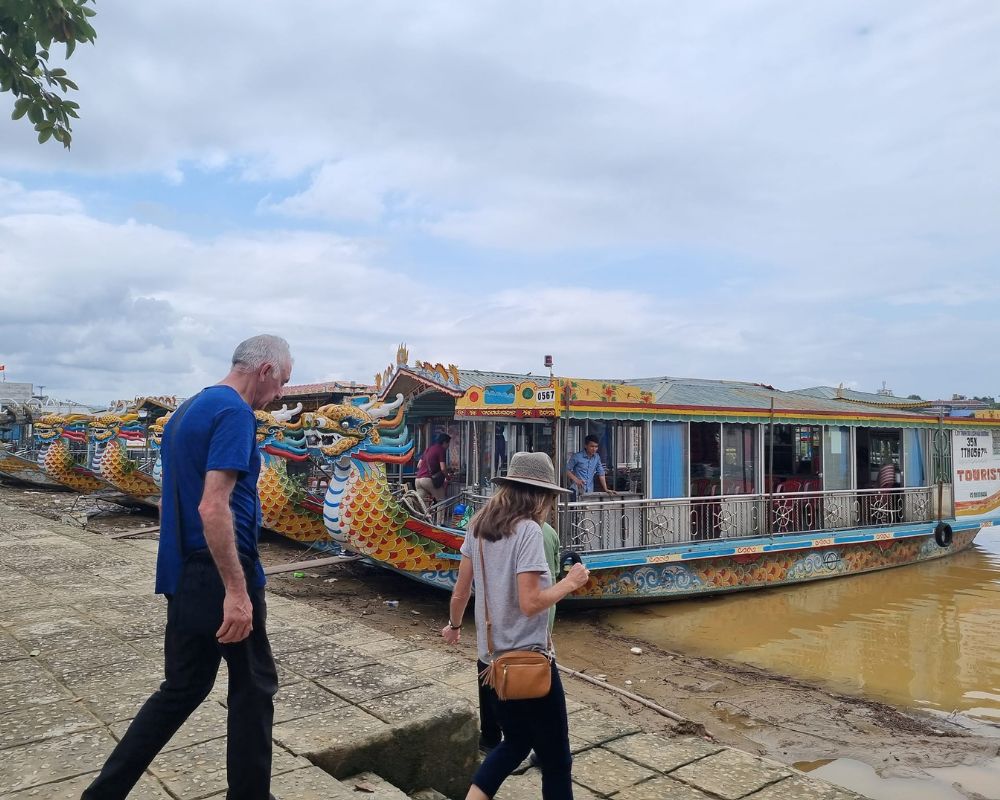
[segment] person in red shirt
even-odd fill
[[[425,450],[421,458],[418,462],[415,483],[416,489],[422,500],[429,506],[433,503],[439,503],[446,498],[447,458],[447,449],[451,439],[450,434],[442,433],[435,438],[435,442]],[[440,524],[443,517],[443,509],[439,508],[434,511],[434,521]]]

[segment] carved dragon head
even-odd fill
[[[149,426],[149,439],[151,447],[157,451],[160,449],[165,426],[174,412],[170,412],[160,417]]]
[[[367,402],[334,404],[326,405],[304,416],[303,425],[306,429],[306,439],[309,449],[328,460],[334,460],[347,456],[364,462],[405,463],[412,457],[413,445],[403,423],[402,406],[404,396],[398,395],[393,402],[373,400]]]
[[[294,461],[302,461],[308,458],[306,443],[306,435],[302,429],[302,420],[292,423],[290,419],[302,411],[301,402],[293,410],[284,406],[278,411],[256,411],[257,428],[256,435],[258,446],[262,451],[270,455]]]
[[[72,414],[67,416],[48,414],[36,421],[33,427],[33,434],[41,444],[50,445],[60,438],[64,438],[76,442],[82,443],[86,441],[86,435],[87,425],[91,418],[82,414]]]

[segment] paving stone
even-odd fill
[[[497,800],[536,800],[541,797],[541,772],[536,768],[532,768],[521,774],[512,775],[506,779],[494,797]],[[599,796],[586,787],[574,782],[573,789],[574,800],[599,800]]]
[[[227,709],[217,702],[206,699],[191,715],[165,746],[162,753],[226,736],[227,732]],[[111,725],[110,730],[117,740],[121,740],[132,720],[128,719]]]
[[[865,800],[862,795],[831,785],[819,780],[798,775],[793,776],[772,784],[757,792],[748,796],[747,800]]]
[[[715,800],[712,796],[685,784],[664,776],[658,776],[649,780],[623,789],[611,795],[612,800]],[[793,800],[793,798],[784,798],[784,800]]]
[[[14,712],[5,714],[0,732],[0,748],[6,748],[98,727],[99,722],[81,703],[73,699],[69,699],[46,704],[36,705]]]
[[[103,646],[75,648],[71,646],[57,647],[44,643],[38,647],[37,659],[57,676],[69,674],[117,663],[131,663],[142,657],[136,650],[120,640],[114,639]]]
[[[372,642],[398,638],[388,633],[351,620],[339,620],[334,622],[325,622],[317,627],[317,631],[328,637],[332,642],[348,645],[358,643]]]
[[[95,765],[101,765],[115,746],[115,740],[102,728],[84,732],[0,750],[0,794],[53,782],[94,771]]]
[[[418,671],[442,668],[448,665],[453,665],[456,671],[460,671],[459,666],[461,662],[457,661],[454,653],[431,650],[414,650],[407,652],[396,654],[386,659],[387,663],[400,665],[407,669]]]
[[[433,788],[426,788],[411,793],[410,796],[413,800],[448,800],[448,798]]]
[[[143,668],[143,664],[153,663],[137,651],[124,644],[117,648],[109,648],[103,651],[88,651],[80,661],[58,658],[59,664],[46,663],[46,667],[55,675],[57,679],[68,685],[75,683],[88,681],[98,676],[116,674],[129,675]],[[109,683],[113,686],[113,681],[109,679]]]
[[[408,671],[379,664],[346,671],[315,679],[316,683],[352,703],[360,703],[383,695],[392,694],[430,684],[422,675]]]
[[[344,706],[299,720],[296,720],[275,725],[272,738],[293,753],[303,755],[333,748],[344,748],[358,743],[363,739],[388,733],[391,727],[376,717],[354,706]]]
[[[432,713],[445,713],[453,709],[458,710],[468,708],[476,710],[465,698],[443,695],[437,687],[426,686],[394,694],[385,695],[359,704],[361,708],[391,724],[396,724],[412,720]]]
[[[163,664],[162,659],[145,658],[136,651],[134,655],[109,664],[63,668],[56,673],[56,677],[70,689],[102,681],[110,687],[126,683],[147,682],[151,693],[163,679]]]
[[[121,639],[102,627],[95,625],[86,625],[46,635],[36,635],[19,639],[22,645],[28,649],[38,649],[45,653],[51,653],[65,650],[71,654],[81,654],[88,650],[101,650],[121,647],[125,644]]]
[[[313,715],[345,705],[347,701],[316,684],[310,681],[301,681],[289,685],[281,684],[277,694],[274,699],[274,723],[279,723]]]
[[[640,732],[638,727],[615,720],[590,708],[585,709],[568,715],[569,729],[570,735],[591,745],[597,745],[632,734]]]
[[[10,661],[27,658],[29,650],[25,648],[15,639],[11,636],[5,634],[0,636],[0,662]]]
[[[214,739],[209,741],[176,750],[162,752],[152,763],[150,770],[165,786],[170,793],[181,798],[200,798],[226,789],[226,740]],[[280,748],[274,748],[272,762],[272,776],[296,769],[308,767],[308,762],[293,756]]]
[[[351,643],[351,647],[361,653],[381,659],[394,654],[405,653],[418,649],[418,644],[402,639],[390,638],[370,642],[364,641],[360,642],[356,641]]]
[[[92,781],[96,777],[97,771],[89,774],[80,776],[66,780],[34,787],[3,795],[3,800],[79,800],[83,791]],[[130,793],[129,800],[173,800],[156,779],[144,775]]]
[[[0,684],[0,715],[18,711],[30,707],[51,703],[70,698],[72,694],[53,679],[47,677],[36,681],[24,682],[16,682]]]
[[[727,800],[737,800],[778,780],[793,775],[790,771],[746,753],[730,749],[718,752],[671,772],[670,776],[702,790],[715,794]]]
[[[360,794],[373,800],[409,800],[408,795],[379,776],[372,772],[363,772],[342,779],[342,783],[351,793],[355,798]]]
[[[722,751],[724,746],[712,744],[701,739],[691,737],[671,738],[645,733],[638,733],[609,742],[603,746],[609,750],[654,770],[665,773],[703,757]]]
[[[88,621],[85,617],[60,605],[52,604],[49,598],[40,591],[31,607],[12,612],[3,616],[2,623],[10,634],[21,640],[37,634],[45,635],[87,625]]]
[[[271,792],[278,798],[292,800],[359,800],[363,798],[376,796],[355,792],[316,766],[311,766],[271,777]],[[212,795],[208,800],[224,800],[226,792]]]
[[[433,680],[449,686],[458,687],[468,685],[476,686],[478,678],[478,670],[475,661],[466,660],[459,662],[452,662],[433,669],[423,670],[422,674]]]
[[[10,684],[30,682],[38,683],[52,681],[52,675],[39,663],[32,658],[13,661],[0,662],[0,686],[5,686]]]
[[[654,777],[653,771],[601,748],[593,748],[574,757],[573,768],[573,780],[599,794],[610,794]]]
[[[91,684],[75,687],[74,694],[81,698],[89,710],[105,725],[134,718],[141,706],[158,687],[158,682],[133,682],[115,685],[110,685],[101,680]],[[162,682],[162,673],[159,678]]]
[[[313,679],[369,665],[375,663],[375,659],[357,652],[344,645],[332,643],[309,649],[288,653],[276,659],[278,663],[286,666],[302,676]]]
[[[309,629],[285,627],[273,629],[268,625],[268,637],[272,651],[275,657],[289,653],[308,649],[330,643],[326,638]]]

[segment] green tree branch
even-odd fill
[[[71,142],[71,119],[78,118],[78,104],[61,96],[79,87],[67,76],[66,69],[49,67],[50,50],[54,42],[65,45],[68,59],[79,43],[94,43],[96,33],[88,20],[97,13],[87,5],[93,0],[0,0],[0,92],[10,92],[15,98],[12,118],[16,120],[26,116],[37,132],[39,144],[54,139],[69,149]]]

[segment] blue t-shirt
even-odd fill
[[[174,594],[184,561],[177,542],[178,527],[182,530],[184,555],[207,547],[198,507],[204,492],[205,474],[211,470],[231,470],[239,473],[230,500],[238,552],[254,560],[256,577],[253,588],[263,587],[265,581],[257,550],[261,513],[257,487],[261,461],[256,440],[256,420],[252,409],[232,387],[219,385],[206,388],[194,398],[178,423],[176,415],[166,425],[162,440],[161,453],[163,476],[160,529],[155,590],[159,594]],[[174,499],[175,486],[182,519],[179,527]]]
[[[605,475],[605,471],[598,452],[589,457],[585,450],[574,454],[567,464],[567,471],[571,472],[578,478],[584,481],[583,492],[589,493],[594,491],[595,477]],[[573,489],[577,488],[574,483]]]

